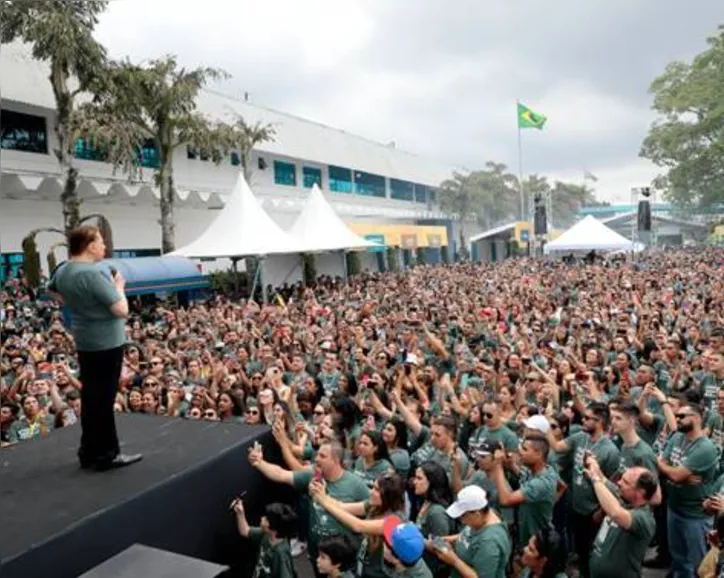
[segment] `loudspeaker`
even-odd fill
[[[651,232],[651,207],[648,199],[643,200],[639,201],[637,213],[637,228],[639,232]]]
[[[536,201],[534,212],[534,233],[536,236],[543,235],[547,235],[547,217],[545,204],[541,202]]]

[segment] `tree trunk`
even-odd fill
[[[159,151],[160,161],[160,166],[158,174],[158,183],[160,191],[160,209],[161,217],[160,221],[162,236],[162,255],[175,251],[175,233],[174,200],[173,171],[171,156],[173,152],[165,147]]]
[[[57,112],[55,130],[58,146],[55,152],[61,171],[65,176],[65,181],[61,198],[65,234],[68,239],[71,231],[80,224],[80,200],[77,193],[78,172],[73,163],[73,157],[71,153],[71,138],[70,125],[73,108],[73,99],[67,85],[68,75],[66,68],[62,63],[54,62],[52,65],[50,79],[56,102]]]
[[[459,255],[461,259],[467,258],[467,248],[466,244],[464,228],[463,220],[461,217],[460,224],[460,244]]]
[[[250,165],[251,155],[251,149],[247,147],[242,145],[240,148],[240,155],[244,178],[249,186],[251,187],[252,170]]]

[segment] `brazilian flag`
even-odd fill
[[[540,130],[542,130],[547,120],[547,117],[541,114],[536,113],[521,103],[518,103],[518,124],[519,128],[534,128]]]

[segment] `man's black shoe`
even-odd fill
[[[671,560],[657,555],[656,557],[643,561],[643,566],[647,568],[658,569],[663,569],[671,567]]]
[[[97,462],[94,468],[98,471],[104,471],[124,467],[138,462],[142,460],[142,454],[134,454],[130,455],[120,454],[110,461]]]

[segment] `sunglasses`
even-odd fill
[[[152,361],[151,364],[152,365],[154,366],[163,365],[163,362],[159,361]]]
[[[259,415],[259,411],[257,410],[246,410],[247,415],[248,414],[255,415]]]
[[[251,380],[258,380],[262,379],[262,376],[258,375],[259,376],[252,376]]]
[[[493,419],[494,418],[494,414],[493,413],[485,412],[484,413],[485,418],[489,419]]]
[[[682,413],[678,413],[680,414],[676,414],[675,417],[678,420],[682,420],[693,415],[694,414]]]

